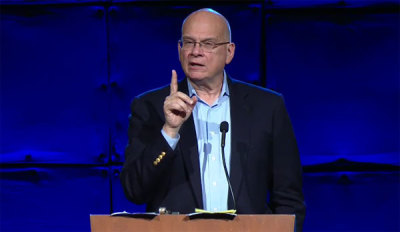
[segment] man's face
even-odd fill
[[[210,52],[204,51],[197,43],[193,48],[184,50],[179,46],[178,48],[180,61],[185,74],[190,80],[195,81],[211,80],[223,77],[223,72],[225,65],[230,63],[234,54],[234,44],[227,44],[216,47]],[[223,19],[213,13],[207,12],[197,12],[189,17],[183,26],[182,33],[182,40],[187,40],[195,42],[207,42],[220,43],[229,41],[229,32]]]

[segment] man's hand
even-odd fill
[[[190,116],[197,102],[196,96],[190,97],[183,93],[178,91],[178,87],[177,74],[175,70],[172,70],[172,75],[170,87],[170,95],[165,99],[163,108],[165,117],[165,123],[163,127],[164,132],[168,134],[170,137],[175,138],[177,135],[181,126]]]

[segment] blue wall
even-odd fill
[[[89,214],[106,214],[117,211],[142,211],[144,207],[134,205],[125,199],[118,177],[124,157],[123,153],[127,140],[129,105],[132,98],[140,93],[169,83],[171,69],[178,69],[178,77],[183,78],[177,55],[177,41],[180,35],[181,22],[188,13],[202,7],[212,7],[226,16],[231,23],[233,40],[237,47],[235,58],[226,69],[234,78],[268,87],[284,94],[298,141],[304,168],[304,191],[308,208],[304,229],[310,231],[400,231],[399,112],[400,16],[398,2],[362,1],[261,1],[232,3],[225,1],[216,4],[151,1],[77,1],[71,0],[53,1],[1,0],[0,78],[0,231],[86,231],[90,229]]]

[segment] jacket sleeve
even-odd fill
[[[134,99],[131,105],[131,113],[129,117],[128,139],[128,144],[125,151],[125,160],[120,177],[124,192],[127,198],[136,204],[148,203],[152,201],[156,198],[156,194],[162,195],[163,188],[162,187],[168,179],[168,167],[176,155],[163,136],[161,132],[164,121],[162,111],[162,102],[160,102],[158,108],[154,102],[139,97]]]
[[[298,148],[290,119],[286,110],[283,98],[280,97],[273,116],[273,165],[273,184],[270,202],[275,214],[296,214],[296,231],[302,231],[302,227],[305,215],[305,207],[302,186],[302,171]]]

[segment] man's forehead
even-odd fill
[[[181,35],[183,39],[184,36],[196,36],[196,39],[200,40],[209,39],[207,38],[214,39],[224,39],[231,40],[230,28],[229,23],[224,16],[217,12],[208,8],[204,8],[206,9],[201,9],[190,14],[184,21],[182,27]]]
[[[196,28],[191,28],[194,30],[184,30],[182,35],[182,39],[189,39],[201,41],[212,40],[216,40],[223,39],[220,37],[223,37],[223,33],[216,31],[207,31],[201,32],[203,31],[196,30]]]
[[[188,35],[189,34],[185,35],[185,33],[182,37],[182,39],[187,40],[191,40],[208,41],[212,41],[217,40],[220,38],[217,36],[203,36],[205,37],[200,36],[196,36]]]
[[[197,15],[193,17],[188,19],[185,23],[182,29],[182,36],[192,36],[192,34],[195,34],[199,36],[206,37],[219,37],[224,34],[225,30],[226,30],[226,26],[222,20],[216,17],[207,17],[211,15],[209,15],[201,16]]]

